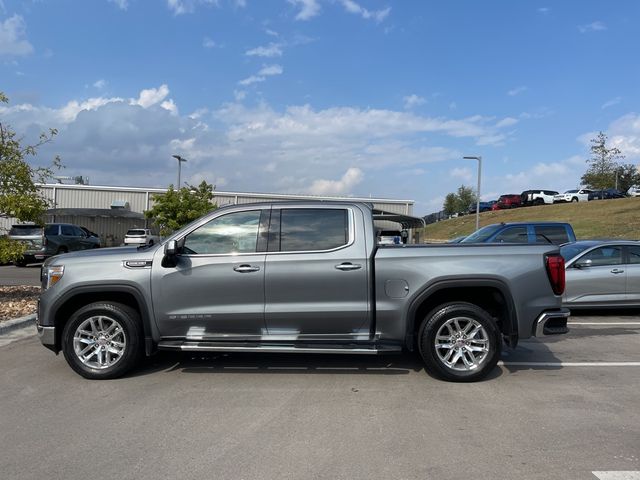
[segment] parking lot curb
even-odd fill
[[[7,333],[16,329],[22,328],[27,326],[31,324],[35,325],[36,314],[33,314],[17,318],[2,322],[0,322],[0,335]]]

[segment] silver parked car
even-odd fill
[[[640,242],[636,241],[615,240],[611,241],[587,240],[566,244],[561,247],[561,255],[565,258],[566,266],[566,287],[563,300],[563,305],[572,309],[579,308],[624,307],[640,307]]]

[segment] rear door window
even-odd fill
[[[55,236],[59,235],[59,225],[50,225],[46,226],[44,231],[45,235],[50,236]]]
[[[285,252],[308,251],[322,251],[334,249],[348,244],[348,213],[347,209],[328,208],[324,209],[310,208],[303,208],[299,209],[281,209],[280,233],[276,238],[280,245],[280,251]]]
[[[630,246],[628,247],[629,257],[629,263],[632,264],[640,264],[640,246]]]
[[[74,231],[72,226],[70,225],[61,225],[61,234],[65,236],[74,236]]]
[[[559,245],[559,244],[566,243],[570,240],[566,228],[562,226],[534,226],[534,230],[536,239],[536,243],[551,243]]]

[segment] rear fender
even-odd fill
[[[517,315],[511,292],[507,284],[497,279],[473,278],[463,279],[443,279],[428,286],[418,294],[410,304],[405,321],[407,328],[405,336],[405,345],[408,349],[413,350],[415,341],[415,334],[417,322],[421,322],[423,318],[417,318],[421,308],[425,305],[429,305],[430,299],[436,302],[429,307],[434,308],[445,301],[437,301],[438,297],[446,296],[448,301],[456,301],[456,289],[460,296],[459,301],[468,301],[465,297],[470,296],[475,288],[492,288],[499,292],[504,300],[506,311],[506,317],[502,321],[501,329],[505,342],[511,347],[516,347],[518,340],[518,326]]]

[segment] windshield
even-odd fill
[[[567,262],[574,258],[581,253],[594,245],[588,244],[569,244],[561,247],[560,249],[560,253],[563,258]]]
[[[127,235],[132,236],[138,236],[145,235],[145,230],[139,229],[133,229],[127,231]]]
[[[502,228],[502,225],[490,225],[480,229],[463,239],[460,243],[474,243],[483,242],[489,238],[501,228]]]
[[[31,236],[42,235],[42,227],[37,226],[33,225],[14,225],[10,230],[9,235],[16,236]]]
[[[564,193],[578,193],[578,190],[568,190]]]

